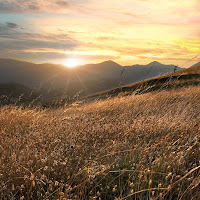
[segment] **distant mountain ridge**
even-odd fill
[[[2,58],[0,61],[0,83],[15,83],[23,85],[30,88],[41,88],[52,92],[48,93],[52,95],[53,90],[57,96],[64,94],[69,96],[73,96],[80,92],[81,96],[87,95],[99,92],[117,87],[120,85],[124,85],[133,83],[139,81],[143,80],[167,73],[173,72],[174,65],[164,65],[158,62],[153,62],[146,65],[140,65],[126,66],[124,67],[112,61],[106,61],[101,63],[95,64],[89,64],[81,66],[71,69],[65,67],[61,65],[51,64],[36,64],[28,62]],[[181,68],[176,69],[180,70]]]
[[[146,65],[138,65],[138,64],[130,66],[125,66],[125,71],[124,76],[125,84],[129,84],[133,83],[132,81],[134,78],[134,82],[136,82],[147,79],[157,76],[172,72],[174,71],[174,69],[175,65],[165,65],[160,63],[156,61],[154,61]],[[178,66],[177,71],[183,69],[179,67]]]
[[[80,100],[87,103],[87,102],[91,102],[102,99],[105,99],[116,96],[120,94],[122,96],[141,94],[155,91],[159,92],[163,90],[174,90],[187,87],[196,87],[200,86],[200,64],[197,64],[197,65],[190,67],[186,69],[179,70],[174,73],[175,72],[166,74],[141,81],[136,82],[128,85],[120,86],[110,90],[108,90],[81,98]]]

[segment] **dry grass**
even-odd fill
[[[43,110],[36,108],[4,107],[0,108],[0,199],[80,199],[86,200],[91,199],[177,199],[182,200],[199,199],[200,193],[200,130],[199,126],[200,118],[200,87],[192,87],[185,89],[144,94],[135,96],[117,97],[103,101],[68,108]]]

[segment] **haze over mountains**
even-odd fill
[[[126,66],[124,67],[112,61],[107,61],[97,64],[89,64],[81,66],[71,69],[65,67],[61,65],[51,64],[35,64],[27,62],[9,59],[5,59],[1,58],[0,61],[0,84],[16,83],[22,85],[31,89],[35,88],[39,88],[46,91],[50,91],[48,94],[54,96],[65,93],[69,96],[72,96],[81,91],[81,96],[87,95],[98,92],[114,88],[120,85],[124,85],[150,78],[167,73],[173,72],[174,65],[164,65],[158,62],[153,62],[146,65],[140,65]],[[180,70],[181,68],[176,69]]]

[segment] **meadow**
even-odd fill
[[[56,199],[65,200],[110,199],[121,200],[141,200],[145,199],[154,200],[159,199],[176,200],[199,200],[200,192],[200,87],[189,87],[168,91],[153,92],[139,95],[130,95],[126,96],[120,95],[116,97],[81,105],[75,104],[60,108],[50,108],[46,109],[39,107],[6,106],[0,107],[0,199],[24,200],[35,199],[52,200]]]

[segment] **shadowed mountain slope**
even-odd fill
[[[9,59],[5,59],[1,58],[0,61],[0,84],[4,83],[16,83],[22,85],[31,89],[35,88],[38,91],[45,93],[44,96],[50,99],[54,98],[58,98],[64,95],[70,97],[72,97],[78,93],[80,93],[80,96],[84,96],[118,87],[121,85],[125,85],[163,74],[168,73],[173,71],[175,65],[164,65],[160,63],[156,62],[149,63],[148,65],[138,65],[128,66],[124,67],[112,61],[107,61],[97,64],[89,64],[81,66],[71,69],[65,67],[61,65],[51,64],[34,64],[32,63]]]

